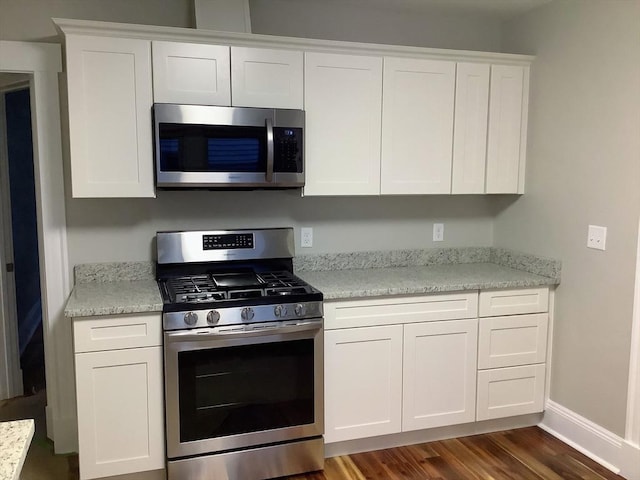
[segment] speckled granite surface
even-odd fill
[[[120,314],[147,312],[161,312],[163,304],[157,284],[155,280],[138,280],[135,281],[93,282],[76,284],[73,290],[65,308],[65,316],[70,317]]]
[[[529,272],[535,274],[552,278],[559,284],[561,275],[561,261],[537,256],[520,252],[517,252],[502,248],[492,247],[490,257],[491,262],[499,265]]]
[[[35,431],[35,427],[34,420],[28,419],[0,423],[0,480],[18,480],[32,439]]]
[[[300,255],[293,260],[296,274],[324,293],[326,300],[391,295],[404,295],[477,289],[530,287],[544,285],[557,285],[560,281],[560,262],[531,255],[493,247],[470,247],[420,250],[379,251],[329,254]],[[162,311],[162,300],[153,273],[153,262],[127,262],[80,265],[75,268],[76,284],[65,308],[65,316],[70,317],[120,314]]]
[[[386,251],[373,251],[327,254],[298,255],[294,260],[294,268],[296,272],[308,271],[383,268],[395,267],[471,263],[485,263],[490,261],[491,247],[466,247],[462,248],[444,248]]]
[[[102,282],[127,281],[152,280],[155,278],[155,267],[153,262],[144,262],[119,262],[86,264],[76,265],[74,269],[75,283]]]
[[[370,269],[356,269],[329,271],[305,271],[297,272],[298,276],[323,292],[325,300],[394,295],[412,295],[430,293],[481,289],[529,287],[558,284],[555,279],[489,263],[471,263],[410,267],[397,267]]]

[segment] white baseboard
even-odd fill
[[[630,480],[640,480],[640,463],[636,461],[640,456],[640,448],[627,442],[622,438],[561,405],[549,400],[546,405],[545,413],[539,427],[551,434],[610,470]]]

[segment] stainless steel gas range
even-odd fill
[[[164,302],[163,312],[168,480],[191,479],[258,480],[322,469],[324,460],[323,427],[323,294],[295,276],[293,272],[294,241],[292,228],[258,230],[157,232],[157,278]]]

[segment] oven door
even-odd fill
[[[322,318],[273,328],[273,324],[254,325],[245,331],[226,331],[222,328],[209,328],[165,333],[165,375],[167,454],[170,459],[199,454],[217,452],[323,435],[323,337]]]

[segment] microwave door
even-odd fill
[[[159,124],[158,186],[178,186],[211,187],[232,185],[241,186],[261,185],[265,183],[268,169],[273,170],[273,145],[269,146],[267,130],[264,126],[259,127],[216,125],[197,125]]]

